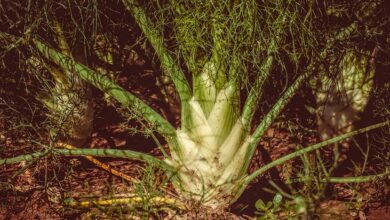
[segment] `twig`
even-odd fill
[[[114,175],[122,178],[130,182],[136,183],[140,182],[139,180],[130,176],[111,167],[110,165],[103,163],[100,161],[91,156],[82,156],[84,157],[93,163],[97,166],[106,171]],[[77,147],[64,143],[57,143],[57,146],[62,147],[68,149],[77,149]]]
[[[70,198],[65,201],[65,205],[73,207],[90,207],[94,205],[105,206],[119,205],[128,204],[139,205],[145,202],[150,205],[153,206],[169,206],[182,210],[186,209],[185,205],[176,199],[172,198],[163,197],[155,196],[157,197],[148,198],[137,196],[133,196],[135,197],[120,198],[116,198],[103,200],[99,199],[98,200],[80,201],[75,201],[74,199]]]

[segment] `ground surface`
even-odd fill
[[[133,214],[150,219],[166,218],[197,219],[246,219],[256,217],[254,203],[260,198],[266,201],[272,200],[273,195],[270,191],[271,186],[268,180],[272,180],[286,190],[281,181],[289,176],[297,164],[293,162],[289,162],[282,166],[273,169],[250,185],[239,200],[231,206],[231,210],[214,212],[191,206],[189,211],[178,212],[173,209],[163,209],[149,206],[149,204],[139,204],[135,207],[123,206],[108,208],[96,206],[85,208],[70,207],[64,204],[67,199],[86,200],[108,197],[112,195],[159,195],[170,194],[173,198],[175,194],[172,187],[166,183],[166,178],[163,173],[138,161],[101,158],[101,161],[129,176],[138,179],[140,183],[132,183],[111,174],[101,169],[85,158],[68,158],[55,156],[48,158],[44,158],[31,165],[23,163],[0,167],[0,219],[96,219],[125,218],[134,217]],[[317,219],[390,219],[390,186],[370,184],[363,184],[357,189],[342,185],[334,187],[332,192],[324,193],[325,197],[318,200],[316,206]],[[129,149],[148,153],[161,158],[161,154],[152,140],[140,134],[129,135],[128,126],[140,126],[133,122],[128,122],[116,111],[112,103],[103,101],[101,94],[97,93],[95,102],[96,116],[94,123],[94,130],[88,143],[82,147],[96,148]],[[293,112],[287,113],[266,132],[254,157],[250,172],[296,149],[299,144],[307,145],[318,142],[318,136],[309,115],[298,116]],[[174,102],[171,106],[160,104],[163,97],[154,90],[139,86],[156,82],[150,75],[150,70],[140,69],[145,72],[135,80],[120,76],[118,80],[120,85],[133,91],[144,100],[158,110],[174,124],[178,123],[177,113]],[[25,135],[22,130],[14,129],[7,129],[8,121],[0,121],[0,131],[8,131],[1,134],[0,145],[4,146],[0,152],[0,158],[6,158],[31,152],[32,143],[30,137]],[[358,191],[361,199],[358,207],[350,207],[357,204],[353,199]],[[286,118],[292,118],[292,124],[284,123]],[[294,118],[307,118],[302,122],[298,123]],[[340,175],[351,175],[347,169]],[[18,172],[22,167],[27,165],[28,169]],[[303,129],[302,124],[307,127],[312,129]],[[131,82],[142,82],[137,85]],[[292,102],[300,103],[300,99]],[[294,109],[293,104],[289,109]]]
[[[55,157],[48,160],[43,159],[20,175],[14,178],[11,177],[23,166],[19,164],[1,167],[1,186],[0,219],[89,219],[88,215],[99,209],[73,208],[64,206],[60,203],[66,198],[100,198],[104,195],[121,194],[130,194],[136,191],[143,193],[157,190],[162,181],[157,179],[161,173],[157,173],[157,178],[152,178],[141,184],[131,184],[100,169],[84,158],[75,158],[68,160],[64,158]],[[153,143],[140,136],[129,138],[121,128],[115,118],[107,119],[106,114],[114,114],[108,110],[101,112],[103,117],[96,123],[100,125],[93,133],[89,146],[96,148],[118,148],[122,149],[132,146],[138,146],[137,148],[158,156],[158,151],[153,147]],[[336,213],[346,219],[390,219],[390,207],[388,201],[380,201],[366,203],[362,212],[356,214],[348,208],[346,200],[327,199],[322,204],[321,219],[330,219],[335,218],[330,213]],[[291,145],[290,135],[275,128],[271,128],[262,142],[263,149],[257,152],[251,170],[290,151]],[[272,199],[261,187],[265,185],[267,179],[275,179],[275,175],[281,175],[275,170],[268,176],[260,179],[249,187],[247,191],[232,208],[231,212],[244,219],[254,215],[253,203],[261,196]],[[144,166],[141,162],[135,161],[113,160],[103,159],[104,162],[131,176],[139,179],[143,179]],[[269,150],[269,146],[278,146],[272,153],[268,154],[269,158],[264,158],[264,151]],[[184,218],[204,218],[193,214],[186,214]],[[225,219],[232,219],[232,215],[224,214]],[[168,218],[167,214],[156,215],[152,218],[159,216]],[[136,212],[147,212],[149,211],[140,209]],[[373,192],[367,192],[367,196],[370,197]],[[8,140],[11,147],[12,140]],[[102,215],[102,219],[106,218]]]

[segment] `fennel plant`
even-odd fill
[[[165,138],[170,150],[170,155],[158,163],[171,175],[175,188],[182,197],[199,201],[204,205],[216,208],[225,208],[236,200],[242,193],[248,183],[270,168],[293,158],[365,131],[387,125],[387,122],[346,134],[292,153],[273,162],[250,174],[247,173],[250,162],[257,146],[266,130],[300,88],[316,71],[331,50],[337,43],[347,40],[358,31],[358,22],[353,22],[338,29],[334,36],[321,44],[312,37],[316,35],[312,26],[315,19],[315,4],[311,1],[303,1],[299,3],[290,0],[258,1],[184,1],[174,0],[156,3],[144,3],[133,0],[123,0],[124,5],[154,50],[160,62],[162,71],[172,80],[179,96],[181,109],[180,126],[175,127],[156,111],[135,95],[119,86],[107,76],[77,61],[71,56],[63,51],[58,51],[37,37],[32,40],[36,48],[44,57],[65,70],[76,74],[81,78],[115,99],[124,106],[130,109],[151,128]],[[255,114],[268,96],[266,88],[267,81],[272,81],[272,76],[286,75],[287,85],[278,99],[258,123],[254,122]],[[85,149],[69,150],[57,149],[53,152],[71,155],[83,155],[125,157],[134,157],[140,159],[158,161],[155,157],[132,151]],[[360,15],[368,17],[378,5],[375,1],[363,10],[367,12]],[[12,162],[41,156],[41,153],[30,156],[14,158]],[[286,59],[295,69],[293,74],[288,71],[287,64],[282,64]]]

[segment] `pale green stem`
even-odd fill
[[[205,115],[208,117],[215,103],[215,95],[219,93],[222,89],[226,87],[227,81],[227,76],[225,63],[222,61],[223,51],[227,52],[226,43],[226,39],[222,37],[222,31],[221,24],[215,19],[211,19],[213,46],[211,50],[211,56],[205,64],[203,68],[201,73],[195,72],[193,74],[193,89],[194,97],[199,101],[201,105]],[[230,69],[236,69],[237,65],[235,61],[232,61]],[[235,60],[233,57],[232,60]],[[196,62],[195,60],[192,61]]]
[[[34,158],[34,159],[28,162],[29,163],[25,165],[15,173],[12,175],[11,179],[15,179],[17,177],[22,174],[35,163],[41,158],[42,158],[42,156],[40,157]]]
[[[147,162],[156,164],[163,168],[167,168],[171,167],[161,160],[155,157],[142,153],[130,150],[105,149],[61,149],[57,148],[55,149],[48,150],[41,152],[35,152],[30,154],[18,156],[12,158],[0,159],[0,165],[12,164],[24,161],[30,161],[35,160],[44,156],[50,153],[62,155],[67,156],[83,156],[106,157],[117,158],[136,159],[141,160]]]
[[[331,178],[320,180],[322,181],[330,183],[361,183],[373,181],[377,180],[390,176],[390,172],[386,172],[384,173],[380,173],[382,174],[364,176],[350,177],[329,177]]]
[[[280,165],[286,162],[287,161],[299,156],[303,155],[307,153],[321,148],[329,145],[330,144],[336,143],[347,138],[375,129],[386,126],[389,126],[390,122],[390,121],[386,121],[380,123],[369,126],[355,131],[349,132],[339,136],[320,143],[315,144],[292,153],[282,157],[262,167],[243,179],[243,188],[260,175],[272,168],[276,166]],[[336,179],[332,180],[336,181]]]
[[[214,45],[212,49],[212,55],[209,62],[213,62],[216,68],[216,75],[211,77],[213,80],[217,89],[217,92],[223,88],[226,85],[227,81],[226,72],[226,68],[222,59],[223,54],[220,53],[224,51],[227,52],[226,43],[226,39],[224,38],[224,34],[220,23],[215,19],[212,21],[213,29],[212,33],[213,37],[213,43]]]
[[[137,23],[155,50],[157,54],[160,59],[161,64],[163,68],[170,76],[175,85],[181,99],[182,103],[188,101],[192,95],[188,82],[183,72],[180,67],[176,64],[174,60],[169,53],[164,44],[164,39],[153,26],[151,22],[147,16],[144,11],[135,0],[123,0],[123,2],[129,11],[131,12]]]
[[[258,106],[257,103],[259,103],[260,98],[262,95],[263,87],[264,83],[270,72],[272,68],[272,66],[274,59],[273,55],[270,55],[265,62],[260,71],[260,74],[257,79],[254,86],[252,88],[244,105],[242,116],[242,118],[243,124],[245,128],[249,128],[250,125],[254,114]]]
[[[286,19],[286,15],[282,15],[282,18],[276,20],[273,24],[274,26],[278,25],[279,27],[270,42],[267,51],[267,56],[260,70],[260,74],[257,78],[255,84],[252,88],[244,105],[242,116],[244,127],[248,128],[251,124],[254,114],[258,106],[257,104],[262,96],[264,83],[270,74],[273,65],[275,53],[276,53],[278,49],[278,45],[281,43],[282,39],[281,34],[283,30]]]
[[[258,126],[252,136],[251,142],[243,169],[242,168],[241,174],[245,173],[249,165],[252,157],[255,151],[256,147],[267,128],[268,128],[294,95],[296,92],[304,82],[314,71],[319,60],[323,60],[327,56],[329,49],[333,47],[337,41],[344,40],[350,36],[356,31],[357,25],[356,23],[353,23],[347,27],[343,29],[337,34],[335,38],[331,39],[327,44],[325,48],[321,52],[319,58],[315,59],[307,68],[303,75],[300,75],[296,80],[286,91],[282,96],[276,103]]]
[[[313,71],[313,67],[309,67],[307,71],[302,75],[299,76],[295,81],[285,92],[279,99],[268,114],[264,118],[258,126],[252,136],[251,142],[247,154],[245,164],[242,169],[241,174],[243,174],[247,169],[249,165],[257,145],[267,128],[271,125],[274,120],[280,113],[303,83],[309,77]]]
[[[53,153],[56,153],[61,155],[70,156],[85,156],[104,157],[123,158],[127,158],[136,159],[148,162],[153,163],[167,167],[166,163],[159,159],[155,157],[142,153],[130,150],[105,149],[52,149]]]
[[[30,154],[22,155],[15,157],[10,158],[0,159],[0,165],[5,165],[17,163],[24,161],[31,161],[39,159],[48,154],[48,151],[44,151],[42,152],[35,152]]]
[[[260,175],[273,168],[284,163],[289,160],[306,154],[310,152],[321,148],[329,145],[330,144],[336,143],[350,137],[375,129],[385,126],[390,126],[390,121],[387,121],[376,124],[354,131],[349,132],[339,136],[322,142],[317,144],[315,144],[292,153],[275,160],[252,173],[248,176],[244,177],[241,181],[241,185],[240,183],[235,194],[237,198],[239,197],[248,185],[248,184],[254,180]],[[368,178],[348,179],[344,179],[344,180],[352,182],[355,181],[355,182],[371,179],[373,180],[374,177],[367,177]],[[343,179],[338,179],[337,177],[332,177],[327,179],[327,180],[335,183],[339,182]]]
[[[175,27],[177,30],[178,34],[176,35],[178,43],[183,47],[188,49],[191,48],[192,50],[196,50],[197,49],[194,45],[194,43],[195,39],[193,37],[194,33],[188,31],[187,22],[191,23],[195,21],[194,18],[186,18],[188,19],[192,19],[191,21],[187,20],[183,23],[182,24],[180,19],[179,21],[175,23]],[[193,79],[195,79],[194,75],[195,76],[197,72],[196,64],[197,60],[199,60],[196,56],[196,52],[191,50],[191,54],[182,53],[184,61],[188,68],[192,73]],[[184,12],[185,12],[185,8],[182,3],[176,0],[169,0],[170,4],[174,6],[176,13],[180,15]]]
[[[378,174],[372,175],[363,176],[343,177],[329,177],[321,179],[318,181],[325,183],[343,184],[354,183],[363,183],[383,179],[390,176],[390,172],[386,170],[386,172]],[[300,182],[305,182],[311,179],[307,178],[299,178],[297,179],[292,179],[288,181],[285,183],[290,184]]]
[[[190,87],[184,73],[181,69],[175,62],[169,53],[164,44],[164,39],[153,26],[151,22],[147,16],[144,11],[135,0],[123,0],[123,2],[129,11],[131,12],[137,23],[155,50],[160,60],[162,67],[168,74],[172,80],[175,86],[180,98],[181,102],[181,125],[183,129],[187,128],[189,123],[190,123],[188,114],[189,110],[189,106],[188,102],[192,95]]]
[[[34,43],[37,49],[48,59],[60,66],[64,69],[68,71],[77,73],[80,77],[114,98],[122,104],[123,106],[128,107],[136,112],[137,115],[145,119],[149,123],[153,126],[156,126],[157,131],[161,134],[170,139],[175,133],[175,128],[166,120],[159,114],[141,100],[115,83],[111,81],[108,77],[98,73],[90,69],[86,66],[82,64],[77,62],[70,57],[63,54],[34,38]]]

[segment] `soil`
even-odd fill
[[[67,207],[60,203],[66,198],[98,198],[103,195],[132,193],[142,187],[149,188],[158,187],[160,180],[153,180],[153,186],[142,186],[129,183],[98,168],[88,160],[81,158],[73,158],[69,160],[65,158],[51,158],[50,160],[42,159],[16,178],[11,178],[15,172],[21,168],[20,164],[1,166],[1,184],[0,193],[1,197],[0,210],[0,219],[90,219],[85,216],[96,209],[80,209]],[[100,112],[102,117],[98,117],[97,126],[88,145],[92,148],[117,148],[122,149],[126,148],[140,150],[159,156],[158,151],[154,148],[154,144],[141,136],[130,137],[126,134],[126,130],[120,129],[119,122],[113,112],[109,108]],[[284,168],[279,166],[278,169],[272,170],[269,175],[261,177],[255,182],[251,184],[243,195],[232,207],[230,211],[236,214],[223,213],[211,218],[211,214],[207,219],[247,219],[254,215],[254,204],[258,198],[272,200],[272,195],[264,191],[263,188],[270,185],[266,182],[270,179],[279,179],[284,178],[280,171]],[[335,213],[342,215],[344,219],[390,219],[390,205],[387,201],[367,203],[361,212],[353,212],[347,206],[347,201],[329,200],[321,203],[320,219],[332,219]],[[251,169],[252,170],[292,150],[290,135],[273,127],[268,130],[260,147],[255,156]],[[138,161],[104,159],[102,161],[126,174],[139,179],[143,178],[143,170],[144,164]],[[185,214],[183,219],[202,219],[207,217],[191,214]],[[270,155],[268,146],[279,146]],[[109,120],[107,115],[113,116]],[[161,172],[159,175],[163,178]]]

